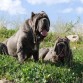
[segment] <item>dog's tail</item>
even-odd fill
[[[7,46],[5,44],[1,43],[0,44],[0,54],[7,55],[9,55],[8,52]]]

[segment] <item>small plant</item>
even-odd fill
[[[13,57],[5,55],[0,55],[0,79],[5,78],[11,81],[14,81],[16,83],[82,83],[83,79],[83,43],[81,40],[80,43],[71,43],[71,47],[72,49],[75,45],[76,49],[71,50],[73,51],[73,57],[74,55],[73,61],[73,65],[70,67],[69,67],[65,65],[63,66],[58,64],[54,64],[49,62],[48,63],[40,61],[38,62],[33,62],[35,61],[28,59],[30,60],[25,61],[23,64],[19,64],[17,59],[16,59]],[[53,33],[49,33],[48,35],[41,44],[40,48],[41,47],[53,47],[57,38],[57,34]],[[7,38],[8,38],[16,32],[16,30],[11,30],[3,29],[5,30],[0,30],[0,39],[1,41]],[[64,34],[63,35],[64,37]]]

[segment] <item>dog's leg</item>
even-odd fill
[[[38,61],[39,59],[39,43],[36,43],[34,47],[33,53],[33,57],[35,61]]]
[[[33,52],[33,57],[35,61],[38,61],[39,59],[39,51],[38,50]]]
[[[22,63],[24,60],[24,56],[25,56],[23,52],[23,47],[22,42],[19,38],[19,41],[17,43],[17,53],[19,62]]]
[[[39,58],[44,59],[46,55],[49,51],[49,49],[45,48],[41,48],[39,52]]]

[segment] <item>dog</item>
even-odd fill
[[[11,55],[17,57],[18,57],[19,62],[22,62],[26,59],[32,56],[33,55],[34,60],[37,61],[38,61],[39,57],[39,46],[41,41],[43,41],[43,40],[47,35],[49,31],[50,23],[50,21],[47,14],[43,11],[39,13],[33,13],[32,11],[31,18],[25,21],[22,27],[20,27],[20,29],[16,32],[18,33],[16,33],[4,42],[3,42],[7,47],[9,55]]]
[[[41,48],[39,51],[39,58],[45,61],[49,61],[53,63],[56,63],[58,60],[58,56],[56,55],[56,51],[55,53],[53,46],[52,48]]]
[[[58,39],[55,45],[55,49],[54,49],[56,53],[57,56],[58,54],[58,61],[62,63],[62,64],[67,63],[69,65],[71,65],[73,57],[72,52],[70,48],[70,42],[68,38],[66,37],[64,38],[58,38]]]
[[[8,51],[6,45],[2,43],[0,43],[0,54],[4,55],[8,55]]]

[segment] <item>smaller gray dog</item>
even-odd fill
[[[39,52],[39,58],[46,61],[50,61],[55,63],[56,62],[61,62],[62,64],[66,63],[70,66],[72,62],[73,57],[71,49],[70,50],[69,40],[66,36],[65,38],[58,38],[58,39],[55,44],[54,47],[55,48],[41,48]]]

